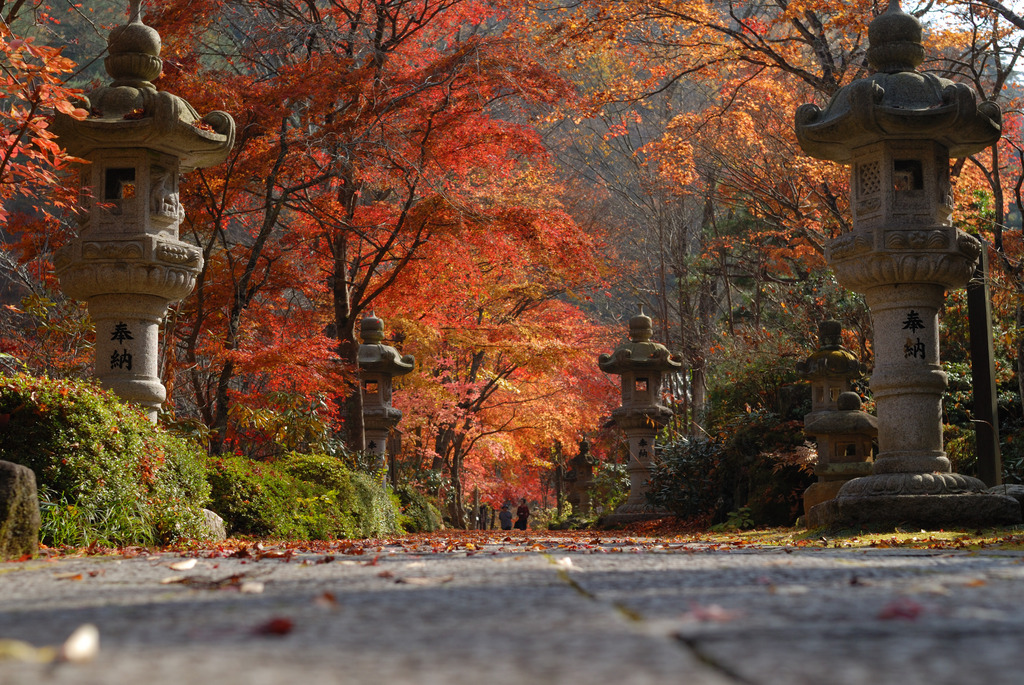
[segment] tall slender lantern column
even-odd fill
[[[953,473],[942,443],[941,401],[947,378],[940,366],[938,316],[946,290],[966,286],[982,248],[979,241],[953,226],[950,157],[965,157],[992,145],[1000,138],[1001,112],[995,103],[978,101],[971,87],[915,70],[924,59],[920,21],[901,10],[897,0],[892,0],[887,10],[870,24],[868,61],[876,73],[840,89],[825,109],[805,104],[796,112],[796,133],[803,150],[811,156],[851,165],[852,230],[827,243],[826,257],[841,285],[864,294],[873,317],[875,366],[870,382],[876,403],[879,452],[871,475],[844,483],[837,498],[810,508],[808,525],[879,523],[931,526],[1004,524],[1021,521],[1020,507],[1013,498],[988,494],[982,481]]]
[[[612,411],[612,417],[627,436],[630,456],[627,468],[630,478],[630,493],[627,500],[615,512],[605,519],[606,524],[620,524],[667,516],[670,512],[652,506],[646,499],[656,436],[659,430],[666,425],[673,415],[672,410],[661,403],[661,389],[664,375],[681,367],[681,362],[673,358],[665,346],[651,340],[653,335],[652,320],[642,312],[629,320],[629,341],[619,346],[610,354],[601,354],[597,362],[603,372],[621,376],[622,406]]]
[[[81,106],[91,113],[85,121],[58,114],[52,127],[69,153],[89,161],[79,172],[82,203],[79,237],[55,255],[55,268],[63,291],[71,297],[86,301],[96,327],[95,376],[124,399],[141,405],[153,421],[166,395],[158,370],[159,329],[169,304],[190,294],[203,261],[200,248],[177,239],[184,212],[178,194],[179,174],[221,163],[233,145],[235,126],[230,114],[216,111],[201,118],[186,100],[159,90],[150,82],[162,73],[160,34],[142,22],[140,0],[130,2],[130,22],[111,31],[105,67],[113,81],[91,93]]]

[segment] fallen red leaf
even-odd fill
[[[271,619],[265,623],[257,627],[253,632],[258,635],[275,636],[281,636],[289,634],[294,629],[294,622],[287,618],[278,617]]]
[[[912,600],[905,598],[901,598],[888,603],[878,614],[878,619],[889,620],[895,619],[910,620],[915,620],[924,610],[923,606]]]

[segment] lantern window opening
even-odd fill
[[[648,378],[635,378],[635,392],[640,393],[647,393],[649,388],[649,382]]]
[[[104,201],[112,203],[110,211],[115,214],[120,214],[122,208],[119,201],[134,198],[136,194],[136,171],[134,167],[126,168],[109,168],[105,170],[104,187]]]
[[[844,456],[857,456],[857,449],[855,443],[842,444],[841,446]]]
[[[919,190],[924,190],[924,185],[923,180],[924,176],[923,171],[923,166],[921,160],[915,159],[895,159],[893,165],[893,182],[895,192],[901,192]]]
[[[832,386],[829,393],[830,397],[830,401],[836,402],[841,391],[839,387]]]
[[[369,396],[374,396],[378,394],[379,386],[378,381],[374,380],[365,380],[363,384],[363,389],[364,395]]]

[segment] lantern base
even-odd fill
[[[1019,524],[1022,519],[1020,504],[1013,497],[984,493],[971,492],[952,494],[886,495],[862,496],[840,496],[812,507],[807,514],[807,528],[855,528],[868,525],[903,526],[929,530],[944,528],[980,527]]]
[[[599,522],[601,527],[615,527],[633,523],[658,519],[673,516],[672,512],[666,509],[645,504],[633,504],[626,502],[609,515],[601,518]]]

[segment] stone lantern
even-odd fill
[[[870,475],[874,439],[877,434],[876,418],[860,410],[861,402],[859,395],[851,390],[853,382],[866,376],[867,369],[852,352],[841,344],[842,327],[838,321],[830,320],[819,323],[819,348],[804,361],[797,363],[796,371],[811,384],[812,411],[804,416],[804,433],[816,442],[818,456],[814,471],[819,480],[805,491],[803,496],[805,514],[815,505],[835,497],[843,483],[855,477]]]
[[[825,256],[841,285],[864,294],[873,317],[875,366],[870,383],[877,408],[879,450],[871,475],[846,482],[836,498],[811,509],[808,525],[879,523],[930,526],[1002,524],[1020,521],[1020,506],[1010,497],[986,494],[982,481],[952,473],[942,444],[941,397],[947,382],[939,361],[938,314],[946,289],[963,287],[970,279],[981,249],[979,241],[953,226],[949,157],[965,157],[996,143],[1000,135],[1001,112],[993,102],[978,103],[971,87],[915,70],[924,57],[919,20],[901,11],[897,0],[892,0],[887,10],[869,25],[868,61],[876,73],[839,89],[825,109],[803,104],[796,112],[796,133],[803,150],[811,156],[851,165],[852,230],[828,242]]]
[[[570,468],[565,477],[569,484],[569,491],[567,500],[572,507],[573,513],[589,517],[591,505],[589,489],[593,484],[594,478],[595,460],[590,452],[590,442],[584,439],[579,444],[579,450],[569,463]]]
[[[402,412],[392,406],[392,378],[409,373],[414,367],[413,355],[402,355],[393,347],[383,344],[383,320],[373,315],[362,319],[361,324],[362,343],[359,347],[358,358],[362,396],[364,429],[367,451],[375,456],[375,470],[383,470],[389,432],[402,419]]]
[[[814,420],[820,412],[836,411],[839,394],[853,390],[853,382],[864,378],[867,374],[867,369],[852,352],[842,345],[842,328],[840,322],[833,320],[828,320],[820,323],[818,328],[819,346],[807,359],[796,364],[796,372],[811,384],[812,411],[804,417],[805,424]]]
[[[851,479],[872,475],[873,443],[878,433],[877,418],[861,410],[861,397],[855,392],[849,391],[839,394],[835,410],[822,412],[811,420],[805,419],[804,433],[816,440],[817,450],[817,462],[813,471],[819,480],[805,491],[803,496],[805,516],[816,505],[836,497],[844,484]]]
[[[630,493],[628,499],[605,521],[611,525],[667,516],[670,512],[651,506],[646,498],[656,435],[660,429],[667,424],[673,414],[672,409],[660,403],[663,375],[681,368],[681,362],[672,358],[666,346],[651,341],[653,333],[652,320],[642,312],[629,320],[629,341],[619,346],[610,354],[601,354],[597,363],[603,372],[621,376],[622,405],[611,413],[616,423],[626,434],[629,445],[630,459],[627,467],[630,477]]]
[[[73,155],[87,160],[79,175],[81,204],[79,236],[54,256],[55,270],[66,295],[86,302],[96,329],[94,376],[124,399],[142,406],[153,420],[167,395],[158,370],[158,332],[169,304],[189,295],[204,261],[199,247],[179,240],[179,226],[185,215],[178,194],[179,174],[222,163],[233,144],[235,127],[230,114],[216,111],[201,117],[183,98],[157,90],[151,82],[161,74],[160,35],[142,22],[139,0],[131,1],[129,23],[111,31],[105,67],[113,82],[92,92],[80,106],[91,113],[82,121],[58,113],[52,125],[61,145]]]

